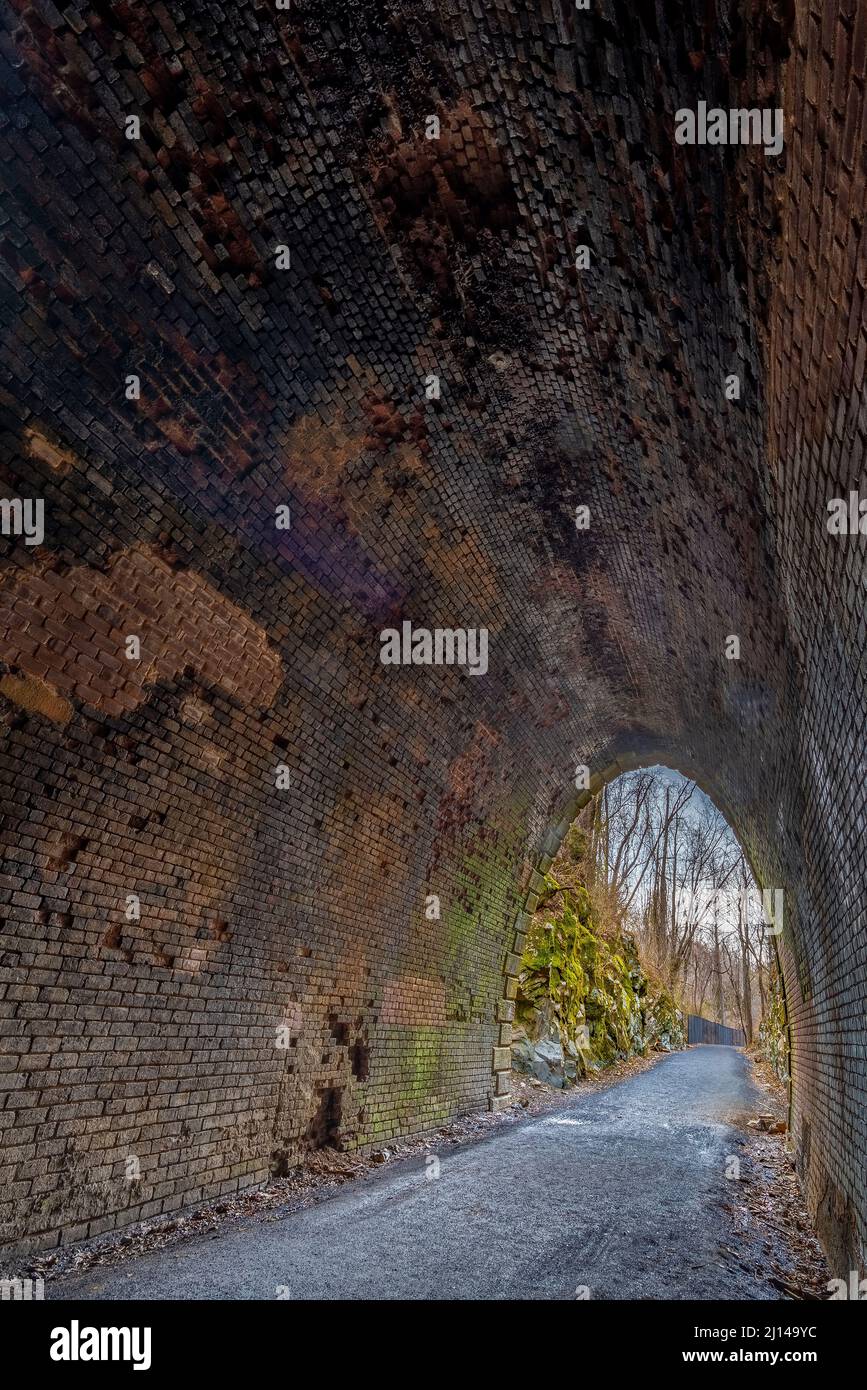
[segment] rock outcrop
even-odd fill
[[[605,935],[594,920],[589,895],[582,887],[564,888],[549,874],[546,880],[547,889],[530,931],[522,960],[512,1046],[513,1067],[557,1088],[567,1086],[581,1077],[630,1056],[684,1046],[683,1019],[669,991],[649,976],[641,964],[634,935],[622,929]]]

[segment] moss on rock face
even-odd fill
[[[559,1085],[628,1057],[684,1046],[682,1019],[670,992],[647,976],[640,962],[634,937],[626,930],[604,936],[594,921],[589,896],[582,886],[563,888],[549,872],[522,956],[515,1020],[513,1066]],[[557,1066],[557,1047],[563,1061]]]
[[[783,1083],[788,1085],[790,1070],[788,1028],[782,986],[779,975],[775,974],[771,981],[766,1012],[759,1029],[758,1042],[763,1056]]]

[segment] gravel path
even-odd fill
[[[743,1119],[763,1107],[742,1052],[708,1045],[670,1055],[658,1065],[596,1095],[578,1097],[558,1110],[441,1154],[439,1177],[429,1176],[431,1159],[412,1158],[347,1184],[330,1200],[295,1214],[256,1217],[226,1232],[186,1241],[176,1247],[48,1283],[48,1299],[389,1299],[573,1299],[578,1296],[609,1299],[778,1298],[728,1217],[733,1184],[726,1179],[726,1158],[741,1153]]]

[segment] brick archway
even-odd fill
[[[864,1263],[867,1114],[863,1098],[865,792],[858,773],[864,712],[861,542],[826,530],[826,502],[860,486],[865,454],[864,23],[860,10],[718,1],[713,23],[687,5],[593,7],[486,4],[481,15],[407,3],[301,0],[288,11],[240,0],[218,27],[200,6],[39,8],[14,0],[4,23],[3,223],[0,227],[0,473],[5,501],[44,501],[42,543],[4,526],[0,591],[3,834],[0,983],[14,1082],[4,1109],[0,1239],[36,1245],[98,1231],[261,1180],[316,1143],[378,1144],[488,1101],[505,943],[520,909],[515,886],[561,814],[576,760],[596,767],[658,745],[670,766],[707,768],[761,880],[786,888],[794,925],[785,970],[795,1041],[794,1131],[810,1196],[841,1269]],[[707,100],[784,110],[786,152],[679,145],[674,113]],[[380,664],[380,632],[402,624],[490,631],[489,672]]]
[[[718,804],[718,796],[706,776],[692,768],[674,765],[661,748],[652,753],[624,753],[590,775],[588,789],[573,792],[565,797],[542,841],[540,850],[532,864],[519,912],[509,932],[503,969],[504,987],[497,1015],[500,1032],[492,1053],[493,1087],[489,1104],[494,1111],[506,1108],[510,1103],[511,1055],[511,1026],[517,989],[520,958],[526,942],[527,929],[538,904],[543,877],[553,862],[570,827],[579,813],[606,785],[625,773],[659,765],[678,772],[699,787],[725,817],[736,838],[740,839],[732,813]]]

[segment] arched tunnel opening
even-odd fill
[[[760,887],[733,828],[697,783],[670,768],[631,759],[626,770],[615,762],[596,778],[579,766],[575,792],[545,838],[548,851],[535,861],[506,958],[500,1032],[494,1050],[493,1109],[511,1106],[516,1067],[562,1085],[617,1058],[696,1041],[750,1046],[767,1029],[763,1050],[772,1058],[778,1080],[789,1087],[792,1050],[779,943],[785,927],[783,892]]]
[[[864,710],[865,163],[867,10],[848,1],[738,0],[503,4],[240,0],[216,18],[207,4],[11,1],[0,21],[0,559],[0,1015],[5,1091],[0,1112],[0,1248],[21,1260],[235,1198],[315,1160],[333,1164],[514,1107],[512,1031],[523,950],[551,866],[581,808],[617,776],[661,764],[696,782],[729,823],[759,887],[783,894],[785,926],[775,940],[792,1057],[787,1140],[833,1274],[863,1274],[867,1251]]]

